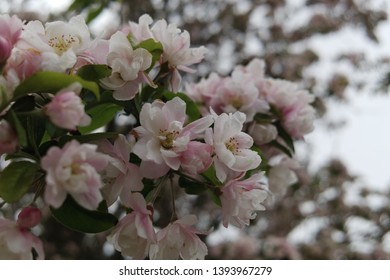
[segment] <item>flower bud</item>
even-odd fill
[[[20,228],[24,228],[26,229],[31,228],[39,224],[41,220],[42,216],[41,212],[38,208],[32,207],[24,207],[18,216],[17,222]]]

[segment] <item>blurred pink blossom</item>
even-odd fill
[[[7,14],[1,14],[0,17],[0,65],[4,64],[11,54],[14,46],[19,39],[23,27],[23,23],[15,14],[11,17]]]
[[[119,197],[122,204],[129,207],[127,203],[132,191],[140,191],[144,188],[140,169],[138,165],[129,162],[130,156],[132,149],[132,143],[129,142],[124,135],[119,134],[113,145],[109,140],[105,139],[96,143],[99,151],[109,156],[109,163],[103,174],[103,181],[106,183],[102,190],[103,195],[106,200],[108,206],[112,205]]]
[[[84,109],[84,105],[81,99],[78,95],[80,93],[82,86],[78,83],[74,83],[68,87],[63,89],[56,94],[51,101],[51,102],[46,105],[44,111],[45,113],[56,126],[67,129],[72,130],[76,130],[78,126],[86,126],[90,124],[91,118],[85,113]]]
[[[27,207],[22,210],[16,222],[0,218],[0,259],[16,260],[21,259],[29,260],[33,259],[33,254],[32,250],[34,249],[39,260],[44,259],[44,252],[41,240],[30,232],[30,228],[38,224],[41,217],[40,212],[37,208]]]
[[[121,219],[107,238],[108,242],[114,245],[115,249],[121,252],[123,256],[127,256],[136,259],[144,259],[147,255],[151,244],[157,241],[151,218],[153,212],[147,207],[144,197],[139,193],[133,193],[129,198],[128,205],[133,211]]]
[[[291,136],[296,139],[303,139],[304,135],[312,131],[314,127],[313,124],[315,116],[315,109],[310,105],[314,100],[314,96],[309,94],[307,91],[298,89],[297,85],[289,81],[276,79],[267,79],[262,86],[262,91],[263,96],[269,103],[277,108],[282,115],[282,125]]]
[[[201,234],[194,226],[197,222],[196,216],[192,215],[187,215],[178,220],[177,220],[161,230],[157,234],[157,243],[151,245],[149,255],[151,260],[173,260],[181,258],[185,260],[204,259],[208,252],[206,245],[200,239],[196,234]]]
[[[190,141],[187,146],[187,149],[182,153],[180,157],[181,165],[182,170],[186,173],[190,175],[196,175],[201,173],[205,171],[209,168],[212,163],[212,157],[213,149],[211,145],[204,143],[196,141]]]
[[[71,195],[77,203],[87,209],[93,210],[97,208],[99,204],[102,200],[102,196],[100,192],[102,185],[101,177],[99,173],[104,170],[108,162],[108,157],[101,153],[97,152],[97,146],[90,144],[81,144],[74,139],[66,144],[63,148],[55,147],[51,147],[41,161],[41,166],[46,172],[46,186],[44,194],[44,199],[46,203],[56,208],[60,207],[66,198],[67,194]]]
[[[256,218],[256,211],[265,210],[265,208],[262,204],[267,197],[265,178],[262,173],[258,173],[245,180],[240,181],[240,177],[229,181],[221,189],[222,194],[221,197],[223,224],[226,228],[230,224],[242,228],[249,225],[250,220]]]

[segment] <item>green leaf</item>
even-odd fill
[[[92,65],[85,65],[80,68],[77,72],[77,75],[84,79],[84,80],[91,81],[96,81],[96,82],[103,78],[107,77],[111,75],[112,71],[109,66],[101,64],[96,64]]]
[[[204,178],[205,178],[215,186],[219,186],[223,184],[217,179],[216,173],[215,169],[213,165],[211,165],[208,169],[201,174]]]
[[[88,210],[82,207],[75,202],[69,195],[65,201],[60,208],[56,209],[51,207],[51,212],[55,219],[65,226],[73,230],[85,233],[97,233],[105,231],[115,226],[118,222],[117,218],[113,215],[105,212]]]
[[[182,176],[179,179],[178,183],[180,187],[184,188],[186,193],[189,194],[200,194],[206,191],[207,189],[205,185],[203,183],[190,180],[189,179]]]
[[[87,24],[91,22],[93,20],[98,16],[99,16],[106,6],[107,5],[106,1],[103,1],[98,7],[94,8],[89,11],[87,16],[86,21]]]
[[[124,108],[116,104],[110,103],[104,103],[96,106],[87,110],[86,113],[91,116],[91,124],[87,126],[83,127],[79,127],[78,129],[80,133],[85,134],[92,131],[96,129],[104,126],[109,122],[115,117],[117,113],[123,109]]]
[[[209,188],[209,193],[211,196],[212,201],[217,205],[217,206],[222,207],[222,205],[220,197],[216,192],[210,189]]]
[[[74,0],[70,6],[69,5],[68,11],[80,11],[86,8],[91,4],[90,0]]]
[[[258,154],[261,158],[261,162],[259,166],[257,168],[250,170],[247,172],[249,176],[249,177],[256,172],[260,171],[258,170],[264,171],[268,171],[269,167],[268,165],[268,161],[262,150],[261,151],[260,147],[254,145],[254,146],[251,147],[251,151],[252,150],[258,153]]]
[[[81,83],[82,87],[92,92],[98,100],[100,98],[99,89],[98,85],[95,82],[87,81],[76,75],[70,75],[63,73],[53,72],[47,71],[49,72],[39,72],[33,75],[22,82],[15,90],[13,99],[15,100],[30,93],[55,93],[64,88],[76,82]]]
[[[70,135],[66,135],[60,138],[59,141],[59,146],[63,146],[68,142],[72,140],[76,140],[80,143],[86,143],[103,139],[113,139],[117,137],[119,133],[113,132],[104,132],[102,133],[98,133],[82,135],[76,135],[72,136]]]
[[[275,140],[274,140],[270,142],[270,144],[279,149],[289,156],[290,157],[291,157],[292,159],[293,155],[290,149],[282,144]]]
[[[152,54],[152,63],[150,67],[146,70],[147,72],[151,69],[152,69],[156,61],[157,61],[160,59],[161,55],[163,52],[163,45],[159,42],[158,42],[151,38],[152,39],[148,39],[141,42],[135,47],[135,49],[140,48],[146,49],[146,50]]]
[[[7,107],[9,103],[8,96],[5,91],[1,86],[0,84],[0,112],[2,112],[4,108],[6,108]]]
[[[168,100],[170,100],[176,97],[178,97],[182,99],[186,104],[186,114],[187,114],[189,118],[188,119],[189,122],[192,122],[200,118],[201,116],[201,114],[198,107],[194,101],[184,93],[175,93],[167,91],[162,95]]]
[[[34,96],[30,95],[28,95],[18,99],[12,106],[12,109],[16,112],[25,112],[34,110],[35,106],[35,100]]]
[[[275,125],[277,129],[278,133],[279,136],[281,137],[288,147],[293,153],[295,152],[294,143],[292,138],[283,127],[280,123],[276,123]]]
[[[262,124],[267,124],[272,123],[277,119],[273,116],[268,114],[258,113],[254,116],[254,119],[257,123]]]
[[[33,162],[25,161],[11,162],[0,174],[0,195],[3,199],[5,201],[10,203],[18,201],[23,195],[27,193],[34,179],[37,169],[38,171],[39,166]]]
[[[19,143],[22,147],[27,145],[28,144],[27,135],[26,131],[21,122],[13,110],[9,110],[7,114],[6,118],[14,129],[17,135]]]

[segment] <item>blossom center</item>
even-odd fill
[[[166,149],[172,149],[174,140],[176,139],[179,133],[178,131],[174,131],[160,130],[159,137],[161,146]]]
[[[73,175],[77,175],[77,174],[81,173],[80,165],[77,163],[73,162],[70,166],[71,170],[71,174]]]
[[[237,140],[236,141],[235,137],[230,137],[228,141],[226,142],[225,143],[225,147],[234,154],[237,154],[238,152],[239,144]]]
[[[238,110],[240,107],[241,109],[242,103],[242,101],[240,97],[237,97],[231,100],[231,104],[234,108]]]
[[[65,36],[64,34],[59,37],[56,36],[49,39],[48,43],[54,50],[55,48],[56,53],[60,55],[67,51],[68,49],[72,47],[72,45],[76,42],[76,38],[70,34],[66,35]]]

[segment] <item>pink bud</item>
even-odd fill
[[[42,217],[41,211],[37,208],[33,207],[24,207],[18,216],[17,222],[20,228],[25,228],[25,229],[34,227],[35,226],[40,223],[40,221]]]
[[[13,47],[11,44],[11,42],[7,41],[4,37],[0,37],[0,63],[4,63],[7,60],[11,53],[11,51]]]

